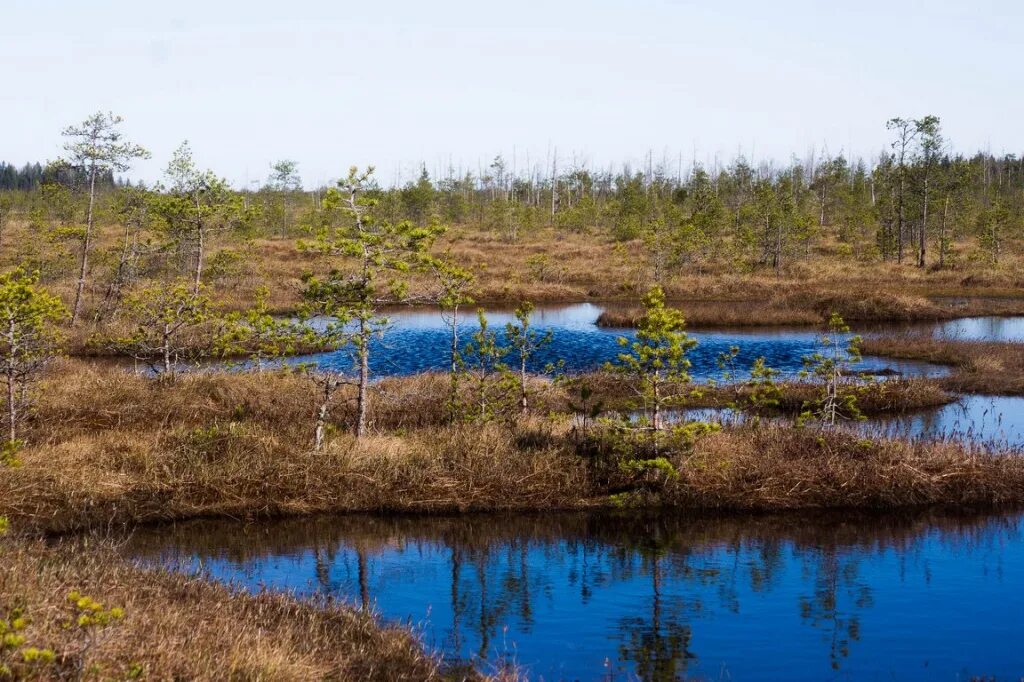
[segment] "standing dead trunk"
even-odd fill
[[[920,226],[918,244],[918,254],[917,265],[921,268],[925,268],[927,237],[929,189],[929,180],[926,169],[923,184],[923,198],[922,221]]]
[[[940,226],[939,241],[939,267],[940,269],[944,268],[947,245],[946,231],[949,203],[949,197],[947,196],[944,201],[944,205],[942,218]]]
[[[198,294],[201,286],[201,282],[205,245],[205,230],[204,228],[199,197],[197,196],[195,201],[196,203],[196,260],[194,278],[193,293]]]

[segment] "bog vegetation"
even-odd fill
[[[304,189],[294,161],[275,162],[263,188],[239,190],[197,163],[187,142],[174,151],[161,183],[148,187],[125,180],[133,162],[149,152],[122,136],[119,116],[99,113],[65,130],[67,158],[46,165],[0,166],[0,370],[4,411],[0,457],[0,532],[18,528],[3,550],[18,567],[0,566],[0,677],[142,675],[132,653],[150,645],[159,627],[223,629],[189,620],[178,598],[217,605],[242,622],[226,664],[257,677],[279,665],[282,676],[328,672],[357,680],[371,656],[419,680],[438,675],[437,666],[396,633],[370,632],[368,621],[330,605],[318,610],[268,596],[246,597],[194,581],[112,564],[143,591],[110,588],[99,580],[98,552],[60,547],[56,554],[22,535],[219,514],[254,517],[311,511],[521,509],[654,505],[709,509],[987,505],[1024,501],[1023,461],[962,443],[875,439],[843,426],[866,415],[945,403],[956,392],[992,388],[1020,394],[1023,360],[1018,346],[904,338],[860,339],[849,331],[848,320],[937,318],[956,314],[940,297],[970,291],[972,311],[1019,314],[1024,226],[1024,159],[948,153],[937,117],[890,120],[891,148],[873,159],[811,158],[784,166],[658,164],[602,170],[557,159],[515,172],[501,156],[476,174],[448,169],[393,188],[380,185],[372,169],[351,169],[335,186]],[[636,310],[603,322],[637,327],[614,362],[587,375],[565,376],[557,362],[531,374],[532,361],[552,340],[535,325],[533,301],[614,298],[641,302]],[[800,380],[783,382],[764,358],[738,368],[738,348],[721,354],[722,383],[696,386],[690,379],[688,324],[819,324],[823,335]],[[386,333],[390,305],[436,305],[450,332],[447,367],[437,373],[375,380],[371,372],[372,340]],[[955,367],[947,379],[875,381],[858,373],[861,351],[944,362]],[[351,372],[279,366],[284,356],[331,347],[351,355]],[[155,651],[159,674],[209,674],[202,660]],[[725,425],[688,419],[687,407],[731,407],[753,418]],[[497,330],[477,304],[498,300],[517,304],[512,323]],[[259,613],[283,614],[269,645]],[[478,329],[464,339],[457,322],[468,313],[477,315]],[[202,360],[218,363],[211,371],[189,371]],[[320,655],[339,645],[346,660]],[[32,620],[62,609],[66,619]],[[49,592],[64,590],[58,609]]]

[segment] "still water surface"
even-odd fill
[[[764,357],[768,365],[791,377],[803,369],[803,358],[815,352],[821,332],[811,328],[755,328],[735,330],[705,330],[690,332],[699,345],[688,354],[693,365],[691,373],[695,381],[719,378],[722,372],[717,364],[718,355],[733,346],[741,348],[737,363],[740,375],[759,357]],[[620,337],[632,338],[634,330],[599,328],[595,323],[603,308],[590,303],[537,308],[532,322],[540,332],[552,332],[552,342],[535,356],[530,365],[531,371],[539,371],[551,363],[564,362],[563,372],[580,372],[596,369],[613,360],[623,351],[616,340]],[[384,337],[373,340],[370,357],[371,371],[375,376],[404,375],[448,368],[450,355],[450,331],[438,309],[397,309],[388,314],[391,324]],[[867,357],[858,367],[864,371],[891,369],[904,375],[921,376],[940,376],[948,372],[946,368],[919,362]],[[308,355],[290,359],[293,363],[313,363],[338,372],[352,372],[353,360],[350,350],[342,349],[333,352]],[[503,341],[505,324],[514,321],[511,311],[498,309],[487,312],[489,325]],[[479,328],[474,313],[460,315],[460,346]]]
[[[594,514],[478,515],[427,518],[354,516],[301,519],[247,526],[236,522],[194,522],[138,532],[125,548],[131,555],[209,572],[215,578],[253,589],[293,590],[302,595],[337,597],[376,609],[386,621],[410,623],[451,663],[473,662],[487,672],[513,660],[536,680],[673,680],[685,677],[720,680],[966,680],[978,675],[1019,680],[1024,673],[1024,544],[1018,512],[977,516],[930,514],[894,516],[843,514],[705,517]]]
[[[844,422],[843,427],[856,429],[866,435],[883,437],[928,440],[955,440],[997,450],[1024,452],[1024,397],[1014,396],[964,395],[954,402],[940,407],[921,410],[893,416],[873,417],[857,422]],[[670,413],[669,418],[718,422],[725,424],[743,422],[751,417],[746,413],[726,408],[696,408]]]

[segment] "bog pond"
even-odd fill
[[[457,517],[327,516],[247,524],[235,521],[199,521],[138,529],[127,539],[123,550],[132,557],[202,574],[250,590],[287,590],[309,599],[335,598],[376,611],[385,622],[412,626],[451,666],[470,665],[489,673],[513,664],[534,680],[624,680],[1021,679],[1024,670],[1020,644],[1024,606],[1024,512],[1008,510],[988,513],[906,512],[897,515],[840,513],[712,516],[633,513],[470,514]],[[940,408],[873,421],[862,427],[889,436],[957,439],[1024,449],[1024,397],[969,395]],[[717,355],[737,345],[741,369],[761,357],[788,377],[796,376],[818,342],[816,329],[759,329],[693,331],[699,345],[690,354],[695,382],[721,378]],[[561,359],[566,373],[595,369],[622,352],[616,339],[633,331],[597,328],[598,305],[580,304],[537,309],[536,328],[552,331],[552,343],[533,361],[533,371]],[[446,369],[451,332],[437,310],[393,310],[388,334],[372,343],[371,364],[375,377]],[[1024,318],[972,318],[932,324],[888,325],[857,330],[865,334],[910,333],[968,340],[1024,341]],[[883,375],[940,376],[949,370],[930,364],[866,357],[860,368]],[[343,349],[290,359],[349,373],[352,357]],[[488,318],[500,337],[512,313],[493,309]],[[463,343],[477,328],[469,314],[459,324]],[[730,419],[729,412],[698,412],[690,417]]]
[[[996,446],[1024,447],[1024,399],[1004,396],[966,396],[960,401],[935,409],[870,421],[862,426],[875,434],[916,438],[958,438]],[[768,365],[780,371],[783,378],[795,378],[804,367],[803,359],[817,350],[821,331],[809,327],[795,328],[760,327],[735,329],[697,330],[690,334],[699,343],[688,355],[692,363],[690,373],[696,383],[720,379],[723,373],[717,362],[719,354],[738,346],[737,378],[744,379],[746,370],[758,357],[764,357]],[[597,327],[596,322],[604,307],[590,303],[538,307],[532,320],[539,332],[551,331],[551,343],[540,351],[530,364],[531,371],[541,371],[550,364],[562,361],[561,371],[569,373],[593,370],[615,360],[622,351],[618,337],[632,338],[634,330]],[[383,337],[374,339],[371,348],[371,370],[375,376],[404,375],[427,371],[445,371],[450,362],[450,327],[437,309],[407,308],[389,311],[390,326]],[[1024,317],[975,317],[932,323],[908,323],[876,324],[853,330],[864,335],[915,334],[962,340],[1024,342]],[[928,363],[867,356],[857,367],[866,373],[937,377],[947,375],[948,368]],[[293,363],[310,363],[342,373],[352,372],[353,358],[347,348],[288,359]],[[509,309],[488,310],[489,325],[502,341],[506,324],[515,320]],[[460,343],[465,343],[479,327],[472,312],[460,315]]]
[[[803,358],[815,352],[822,331],[812,328],[759,328],[700,330],[689,333],[699,344],[687,355],[692,362],[691,375],[696,382],[720,378],[721,370],[716,362],[719,354],[736,345],[741,350],[737,360],[740,375],[759,357],[764,357],[767,364],[781,371],[783,376],[795,376],[803,367]],[[634,330],[597,327],[596,320],[604,308],[590,303],[538,307],[531,322],[539,332],[551,331],[551,343],[536,354],[529,366],[532,371],[540,371],[550,364],[562,361],[562,371],[572,373],[593,370],[616,359],[622,351],[617,338],[633,338]],[[443,372],[450,363],[450,328],[439,311],[432,308],[407,308],[388,311],[389,327],[384,335],[371,343],[370,369],[375,376],[405,375],[434,370]],[[858,367],[864,371],[893,370],[905,376],[940,376],[946,373],[946,368],[919,362],[867,357]],[[337,351],[300,356],[289,360],[294,363],[314,363],[324,368],[345,373],[353,371],[352,350],[343,348]],[[494,309],[487,312],[489,327],[498,333],[499,342],[503,342],[505,324],[515,321],[510,309]],[[474,312],[459,314],[460,346],[470,340],[470,335],[479,329]],[[954,333],[954,329],[945,325],[933,325],[935,333]],[[974,330],[977,335],[984,335],[983,328]],[[878,326],[871,333],[885,331]],[[894,327],[902,332],[906,326]]]
[[[1024,672],[1020,643],[1024,608],[1024,543],[1021,513],[1009,511],[977,516],[905,513],[900,516],[814,513],[797,515],[701,517],[574,513],[424,517],[343,516],[296,519],[250,525],[239,522],[199,521],[135,532],[124,549],[132,556],[201,572],[247,589],[286,589],[308,597],[331,597],[376,610],[385,622],[409,624],[450,664],[470,663],[487,672],[513,662],[536,680],[672,680],[686,678],[725,680],[922,679],[1019,679]]]

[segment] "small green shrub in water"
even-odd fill
[[[823,426],[834,427],[841,418],[860,419],[864,418],[858,407],[855,392],[842,390],[848,378],[853,375],[853,366],[861,361],[861,337],[856,335],[850,336],[850,328],[838,313],[832,312],[825,334],[819,338],[820,350],[812,355],[804,358],[804,368],[800,376],[817,378],[821,383],[821,392],[818,399],[806,403],[797,424],[802,424],[812,419],[818,420]]]

